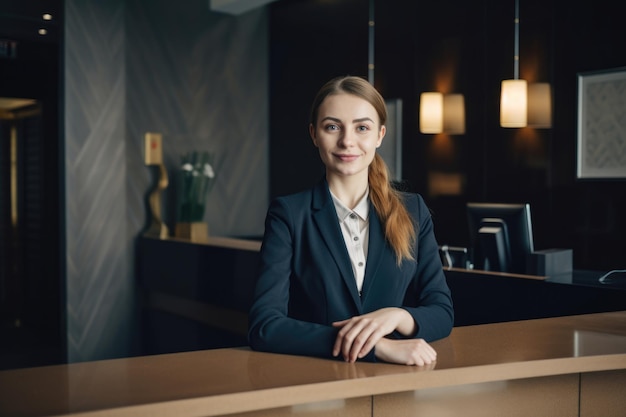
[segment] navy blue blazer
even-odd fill
[[[411,314],[417,325],[415,337],[431,341],[448,336],[452,328],[454,316],[451,296],[443,270],[430,212],[420,195],[403,193],[403,198],[408,211],[416,221],[417,243],[413,261],[404,260],[398,267],[395,253],[385,240],[381,223],[374,209],[370,206],[369,245],[362,294],[358,292],[350,261],[327,182],[324,178],[318,185],[308,190],[275,199],[268,209],[253,304],[249,313],[248,339],[252,350],[332,358],[332,348],[338,331],[331,323],[386,307],[402,307]],[[362,360],[375,361],[374,350]],[[398,333],[390,337],[403,337]]]

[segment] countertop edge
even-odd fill
[[[613,354],[570,358],[561,358],[475,366],[410,373],[394,374],[299,385],[204,397],[186,399],[66,414],[76,417],[94,417],[107,416],[142,417],[146,416],[157,417],[182,416],[191,417],[214,416],[291,406],[301,404],[354,398],[431,388],[559,375],[626,369],[626,354]]]

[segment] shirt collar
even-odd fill
[[[362,219],[360,220],[367,221],[369,213],[369,186],[361,199],[357,204],[353,210],[348,209],[329,189],[337,214],[339,219],[343,221],[351,214],[354,213]]]

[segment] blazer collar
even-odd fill
[[[341,273],[343,279],[357,307],[361,310],[362,303],[367,297],[377,275],[377,271],[383,256],[395,256],[391,250],[387,247],[382,224],[371,202],[369,213],[369,238],[367,262],[362,291],[363,297],[359,296],[348,253],[345,245],[335,209],[325,177],[313,190],[312,207],[313,217],[324,242],[328,248]]]
[[[355,280],[350,261],[349,255],[346,248],[336,212],[328,186],[325,178],[313,188],[312,211],[314,221],[318,229],[323,241],[327,247],[339,269],[343,280],[349,291],[355,303],[359,309],[361,304],[359,295],[356,286]]]

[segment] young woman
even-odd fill
[[[359,77],[347,76],[331,80],[320,89],[312,105],[310,135],[325,166],[325,175],[315,187],[292,195],[280,197],[271,203],[267,214],[254,302],[249,313],[249,343],[254,350],[341,359],[348,362],[360,360],[379,361],[419,366],[431,364],[436,360],[436,352],[427,342],[449,336],[453,323],[453,305],[443,271],[430,213],[420,195],[395,191],[391,186],[386,165],[376,151],[385,136],[386,109],[384,100],[369,82]]]

